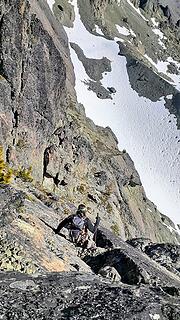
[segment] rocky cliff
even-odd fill
[[[179,304],[180,281],[179,276],[179,237],[171,220],[159,212],[154,204],[148,200],[133,162],[125,150],[119,151],[116,137],[110,129],[96,126],[85,114],[83,106],[77,103],[74,87],[74,75],[69,53],[68,41],[63,27],[53,16],[46,2],[42,0],[38,1],[19,0],[15,2],[2,0],[0,4],[0,46],[1,50],[0,65],[0,188],[0,280],[1,303],[0,318],[5,319],[82,319],[149,319],[178,320],[180,315]],[[88,210],[88,216],[94,223],[97,211],[102,219],[97,235],[97,252],[83,251],[72,244],[65,232],[57,236],[54,231],[60,221],[69,214],[74,213],[80,202],[86,203]],[[60,17],[70,24],[73,19],[70,3],[67,15]],[[95,11],[102,3],[112,5],[112,1],[92,1]],[[102,66],[106,65],[106,61],[102,61]]]
[[[177,242],[178,235],[169,231],[168,227],[173,227],[173,223],[159,213],[154,205],[147,199],[137,172],[132,161],[126,151],[122,152],[118,150],[116,138],[109,128],[104,129],[96,126],[86,117],[82,106],[77,104],[73,87],[74,83],[73,70],[69,56],[69,50],[66,35],[62,27],[53,17],[45,1],[36,2],[18,1],[14,3],[2,1],[1,8],[1,88],[1,143],[4,150],[5,160],[13,169],[22,168],[28,169],[32,166],[32,175],[35,184],[41,184],[48,190],[57,194],[60,200],[59,206],[68,201],[76,206],[80,202],[84,202],[88,207],[93,220],[98,210],[102,219],[102,225],[111,229],[125,239],[130,237],[147,236],[155,241],[168,241]],[[16,186],[18,177],[13,181]]]

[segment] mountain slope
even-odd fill
[[[157,10],[153,9],[140,10],[134,7],[131,1],[85,1],[76,1],[68,2],[68,6],[62,1],[56,0],[52,8],[55,16],[67,26],[66,30],[70,43],[71,58],[75,69],[76,81],[75,85],[78,101],[84,104],[87,115],[97,124],[104,126],[110,126],[117,136],[120,147],[127,150],[130,154],[141,177],[142,182],[149,197],[157,204],[161,211],[179,223],[179,167],[180,163],[179,154],[180,135],[179,129],[179,61],[178,26],[172,25],[157,4]],[[59,3],[63,10],[58,9]]]
[[[0,285],[1,300],[0,319],[80,319],[116,319],[179,320],[179,295],[180,289],[178,244],[180,239],[171,220],[159,212],[154,204],[148,200],[133,162],[127,152],[119,150],[117,138],[109,127],[104,128],[96,125],[85,114],[84,107],[77,102],[74,87],[75,79],[66,35],[63,28],[54,18],[45,1],[19,1],[3,0],[1,4],[0,43],[1,50],[0,101],[0,195]],[[59,222],[70,214],[75,213],[77,205],[82,202],[87,205],[87,215],[94,223],[97,212],[102,219],[97,233],[96,252],[79,248],[70,242],[66,229],[59,236],[54,232]],[[89,75],[93,72],[96,79],[100,79],[104,69],[111,70],[108,60],[104,59],[92,61],[100,65],[99,70],[88,68]],[[75,49],[85,64],[87,59],[78,46],[74,44]],[[147,250],[142,252],[132,246],[139,241]],[[135,239],[128,243],[124,240],[134,237],[149,237],[150,239]],[[148,244],[152,242],[170,242],[172,245],[164,245]],[[160,248],[165,248],[168,262],[164,264],[163,252]],[[176,257],[168,260],[175,249]],[[109,91],[112,96],[114,89],[110,88]],[[159,264],[158,255],[163,257]]]
[[[169,230],[168,226],[174,227],[173,223],[159,213],[156,208],[146,197],[138,175],[131,160],[126,152],[120,152],[117,147],[117,141],[110,129],[97,127],[89,120],[85,116],[81,106],[76,103],[74,93],[71,89],[74,82],[74,76],[68,71],[73,69],[68,57],[68,51],[67,40],[63,30],[54,21],[48,8],[43,2],[33,2],[31,8],[26,1],[23,6],[19,0],[16,4],[4,3],[1,22],[1,38],[2,58],[1,68],[2,72],[0,85],[3,89],[3,94],[1,98],[1,141],[7,161],[13,168],[22,167],[28,168],[32,165],[32,175],[35,181],[41,183],[50,190],[55,192],[65,201],[69,201],[76,205],[80,202],[84,202],[89,207],[93,220],[99,210],[103,225],[113,229],[124,238],[133,237],[142,235],[150,237],[153,241],[177,241],[175,233]],[[21,28],[23,34],[16,32],[17,28]],[[42,4],[45,12],[41,16]],[[50,23],[53,23],[53,31]],[[9,42],[5,41],[9,36]]]

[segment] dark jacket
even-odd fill
[[[77,214],[72,214],[74,215],[71,215],[64,219],[58,226],[55,232],[56,233],[58,234],[61,230],[63,227],[67,227],[66,228],[71,230],[73,227],[73,219],[76,215]],[[85,218],[84,222],[85,230],[86,231],[88,230],[93,233],[96,231],[100,221],[100,219],[98,216],[96,219],[96,223],[93,225],[89,218]]]

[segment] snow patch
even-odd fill
[[[146,53],[144,56],[151,64],[155,66],[158,72],[161,73],[167,74],[167,67],[169,63],[166,61],[158,61],[156,64]]]
[[[172,99],[173,97],[173,95],[171,94],[169,95],[167,95],[166,98],[168,99]]]
[[[116,27],[119,33],[125,36],[126,36],[130,35],[130,31],[125,27],[124,26],[120,26],[116,24]]]
[[[153,320],[160,320],[160,315],[158,314],[153,314],[155,315],[149,314],[150,318]]]
[[[164,226],[166,226],[172,234],[173,233],[176,232],[174,233],[179,233],[180,235],[180,231],[177,225],[176,224],[176,229],[170,226],[169,226],[166,224],[162,222]]]
[[[144,56],[157,70],[160,73],[167,75],[171,80],[167,80],[166,78],[166,81],[173,85],[178,89],[176,90],[180,90],[180,76],[175,74],[170,73],[168,72],[168,68],[169,62],[172,62],[178,67],[176,68],[180,68],[180,64],[176,61],[175,61],[170,57],[165,61],[160,61],[158,60],[156,64],[146,53]]]
[[[88,89],[84,82],[89,79],[82,64],[79,60],[74,50],[70,47],[72,61],[73,61],[76,78],[76,82],[75,86],[77,94],[77,98],[85,107],[87,116],[100,126],[109,126],[113,130],[117,137],[121,149],[126,149],[132,158],[139,173],[147,195],[157,205],[159,210],[173,219],[178,223],[179,217],[180,197],[177,193],[180,183],[179,166],[180,168],[180,159],[177,155],[180,149],[180,144],[176,142],[180,139],[180,131],[177,130],[175,117],[164,107],[165,102],[164,97],[155,103],[146,98],[140,96],[132,89],[130,84],[126,66],[126,58],[118,55],[119,47],[115,41],[93,35],[87,31],[80,19],[76,0],[72,0],[75,7],[75,15],[74,28],[66,28],[70,42],[75,42],[81,47],[84,53],[87,58],[101,59],[103,57],[107,57],[111,62],[112,71],[103,76],[102,84],[105,88],[110,87],[114,87],[117,91],[115,95],[112,95],[112,100],[102,100],[97,98],[96,94]]]
[[[151,18],[151,20],[154,26],[157,27],[159,26],[159,22],[157,22],[155,18]]]
[[[135,32],[131,29],[130,28],[130,32],[132,36],[136,37],[136,36]]]
[[[163,39],[164,35],[159,29],[153,28],[155,29],[152,29],[153,32],[157,35],[158,35],[161,40]]]
[[[95,25],[95,30],[98,34],[103,35],[104,35],[102,31],[98,25]]]
[[[159,29],[155,28],[151,30],[154,32],[157,36],[158,34],[159,39],[158,40],[159,44],[164,48],[162,49],[166,49],[166,47],[164,43],[161,41],[164,39],[164,35]]]
[[[47,2],[51,10],[53,9],[53,6],[55,2],[55,0],[47,0]]]

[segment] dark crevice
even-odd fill
[[[49,163],[49,148],[46,148],[44,152],[43,165],[43,176],[46,176],[47,167]]]
[[[60,5],[58,5],[59,10],[63,12],[64,10],[62,6]]]
[[[88,199],[92,201],[93,202],[97,203],[97,199],[95,198],[96,197],[91,194],[88,194]]]
[[[54,178],[54,183],[57,187],[59,185],[60,181],[58,178],[59,174],[58,172]]]
[[[170,10],[168,6],[168,5],[164,7],[163,5],[160,5],[160,7],[163,12],[164,16],[168,18],[169,21],[171,19],[171,15]]]
[[[180,294],[179,290],[177,289],[179,288],[173,287],[163,287],[163,289],[162,287],[163,291],[170,295],[174,297],[178,297]]]
[[[50,174],[46,172],[45,171],[44,177],[54,179],[54,177]]]
[[[15,91],[11,89],[11,100],[14,100],[15,98]]]
[[[25,64],[23,60],[22,62],[21,69],[21,89],[20,89],[22,93],[24,86],[24,78],[23,80],[24,76],[23,78],[24,72],[24,68]]]
[[[87,256],[83,259],[86,264],[90,266],[93,271],[97,274],[98,274],[100,269],[103,268],[107,266],[114,267],[117,271],[121,277],[121,281],[124,283],[131,285],[136,285],[140,283],[144,283],[144,280],[138,267],[134,261],[127,256],[119,249],[115,249],[111,251],[107,251],[104,253],[94,257],[92,256]]]
[[[53,133],[58,136],[59,141],[59,145],[60,147],[63,143],[65,139],[66,132],[64,128],[60,127],[62,128],[59,128]]]
[[[9,163],[10,163],[10,151],[9,146],[6,151],[6,162]]]
[[[66,180],[62,180],[60,183],[61,186],[66,186],[68,184],[64,181]]]
[[[19,115],[17,109],[14,113],[14,125],[13,126],[14,128],[18,128],[19,120]]]
[[[2,51],[3,53],[2,39],[3,35],[2,34],[2,28],[4,20],[4,15],[2,15],[0,22],[0,76],[1,76],[11,85],[10,81],[9,81],[5,71],[4,69],[3,62],[3,56]]]

